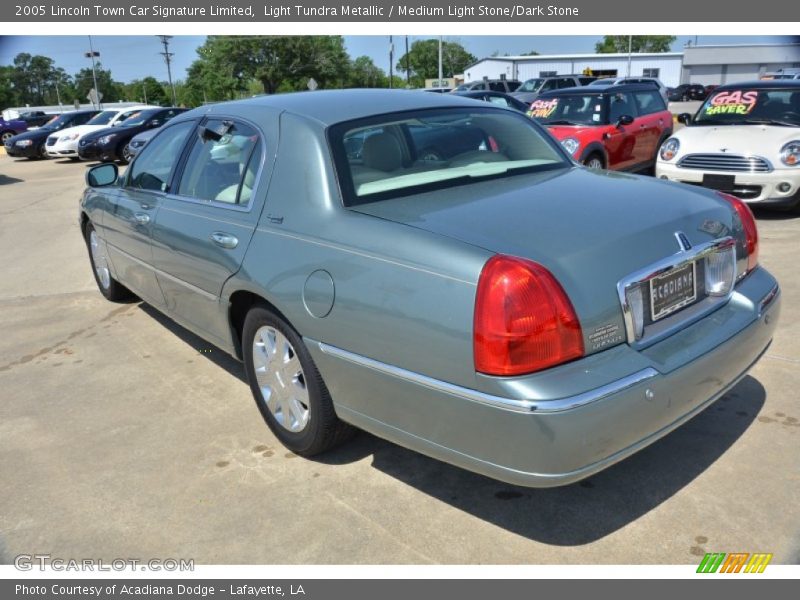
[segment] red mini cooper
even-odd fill
[[[654,167],[659,147],[672,133],[672,116],[658,90],[652,86],[641,84],[629,84],[597,89],[593,86],[563,89],[542,94],[531,104],[528,115],[547,127],[575,159],[591,168],[631,171],[645,170]]]

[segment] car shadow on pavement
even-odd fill
[[[25,180],[13,177],[8,176],[0,173],[0,185],[4,185],[24,182]]]
[[[211,344],[175,322],[156,309],[144,302],[140,302],[138,307],[150,317],[155,320],[188,345],[193,348],[202,356],[236,377],[247,385],[247,381],[243,364],[232,357],[227,353]]]
[[[699,476],[733,445],[752,423],[765,403],[766,392],[758,380],[748,376],[718,401],[684,425],[640,452],[583,481],[561,488],[533,489],[506,484],[437,461],[363,433],[345,446],[322,456],[318,460],[327,464],[349,463],[373,455],[372,466],[392,477],[464,512],[524,537],[543,543],[561,546],[572,546],[586,544],[605,537],[634,521],[666,501]]]

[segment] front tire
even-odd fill
[[[335,413],[330,395],[321,376],[301,338],[288,323],[265,306],[255,306],[248,313],[245,319],[242,336],[243,352],[246,373],[256,403],[267,425],[284,446],[296,454],[308,457],[327,451],[350,437],[354,429],[340,420]]]
[[[107,258],[105,248],[96,231],[91,223],[87,223],[84,233],[86,243],[94,276],[99,290],[104,297],[110,301],[117,302],[123,302],[131,299],[135,296],[126,288],[111,276]]]
[[[597,170],[601,170],[605,168],[604,162],[601,156],[595,153],[591,155],[584,160],[584,165],[588,168]]]
[[[119,162],[124,165],[129,164],[133,157],[130,151],[129,143],[125,143],[122,147],[118,154],[119,158]]]

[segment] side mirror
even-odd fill
[[[116,164],[112,163],[104,163],[90,168],[86,173],[86,184],[90,187],[102,187],[114,184],[118,178],[118,169]]]
[[[617,126],[624,126],[629,125],[633,123],[634,119],[631,115],[621,115],[618,120],[617,122]]]
[[[677,121],[685,125],[689,125],[691,123],[692,119],[692,118],[691,114],[687,113],[682,113],[677,116]]]

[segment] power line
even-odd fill
[[[165,58],[168,74],[168,79],[172,94],[172,99],[173,107],[177,105],[176,93],[171,74],[171,58],[175,54],[169,52],[169,41],[174,36],[160,35],[159,37],[164,47],[164,52],[159,53]]]

